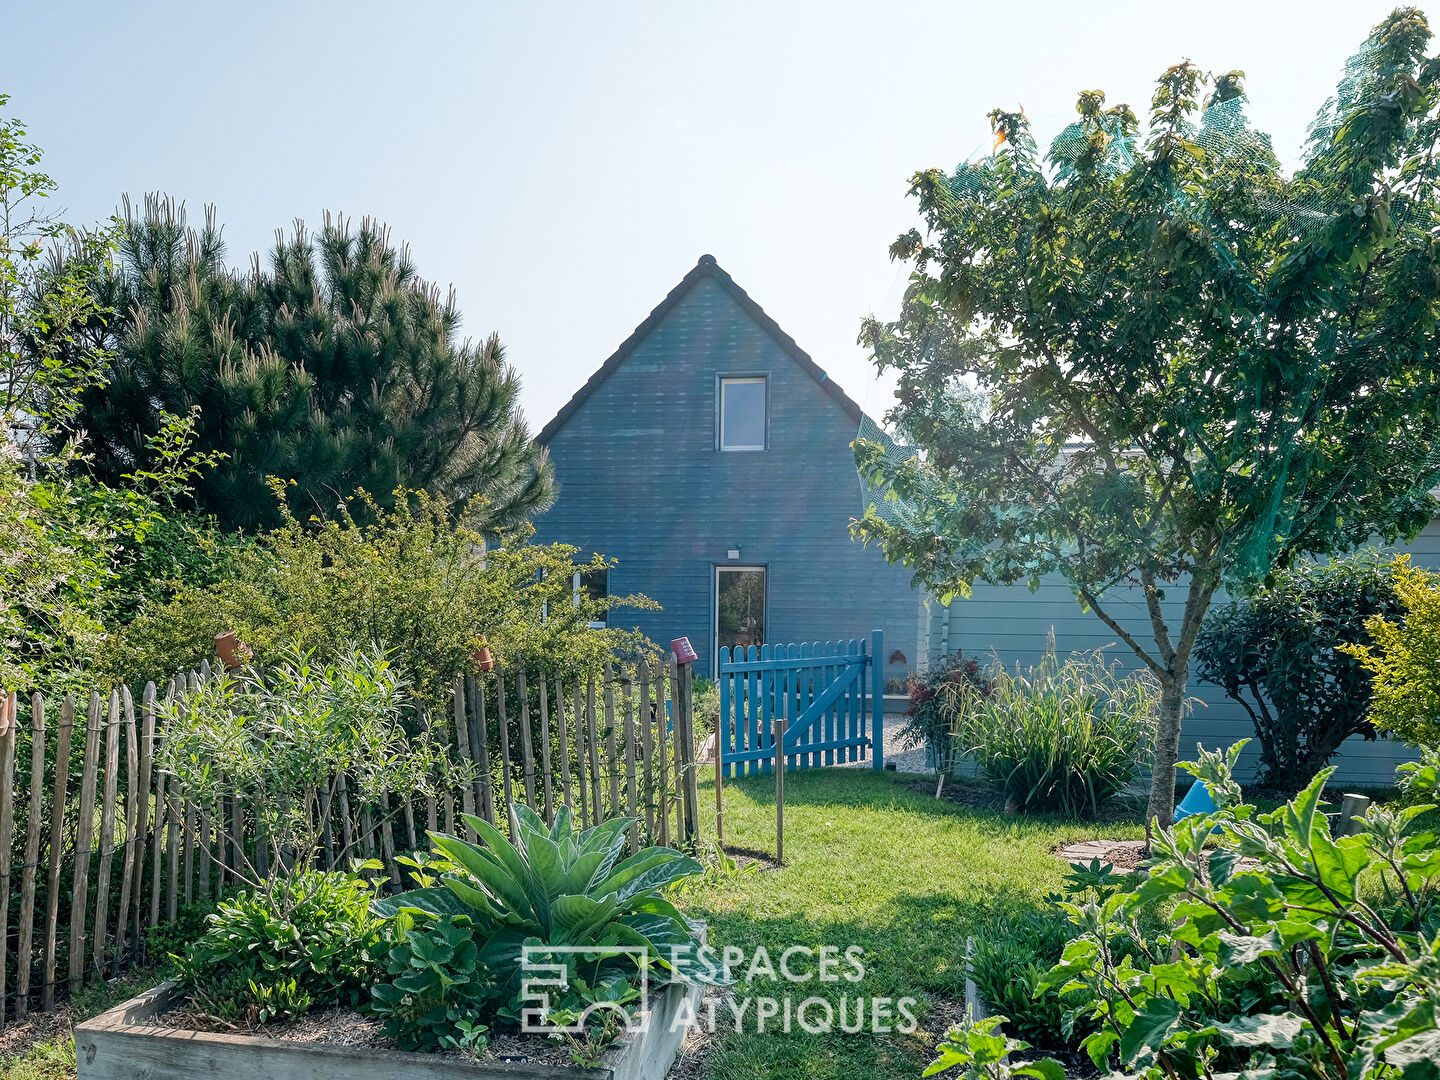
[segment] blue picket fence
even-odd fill
[[[883,656],[883,634],[876,629],[868,641],[857,640],[775,645],[720,650],[719,685],[721,699],[718,748],[722,776],[770,773],[775,755],[772,722],[781,717],[788,721],[783,750],[789,768],[808,768],[870,760],[875,770],[883,767],[883,684],[875,675],[877,660]]]

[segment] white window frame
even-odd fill
[[[580,604],[582,571],[577,569],[572,575],[572,607],[578,608]],[[592,629],[608,629],[608,611],[607,609],[607,619],[603,621],[590,621],[587,626]],[[605,581],[606,589],[605,595],[607,599],[610,594],[608,577],[609,571],[607,567]]]
[[[718,388],[718,449],[723,452],[748,452],[765,451],[768,447],[768,375],[746,375],[744,376],[720,376]],[[762,442],[757,445],[727,445],[725,435],[725,392],[727,385],[760,383],[764,389],[764,400],[762,408]]]

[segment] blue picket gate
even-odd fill
[[[883,768],[883,684],[876,675],[876,663],[883,655],[883,634],[877,629],[869,639],[720,649],[719,684],[721,701],[717,743],[722,776],[770,773],[775,755],[772,721],[783,717],[788,723],[783,750],[790,768],[807,768],[861,761],[869,756],[875,769]]]

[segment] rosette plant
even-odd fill
[[[677,981],[715,983],[727,982],[723,967],[704,951],[696,929],[663,894],[671,885],[704,872],[700,862],[678,851],[654,845],[622,859],[631,818],[617,818],[577,833],[569,809],[561,806],[551,827],[525,805],[513,807],[513,842],[483,818],[463,816],[482,844],[439,833],[429,834],[436,852],[447,862],[434,885],[375,901],[377,911],[423,919],[468,916],[474,924],[480,962],[493,976],[504,1015],[513,1017],[524,952],[567,967],[567,990],[592,998],[616,994],[618,975],[638,978],[643,970],[653,985]]]

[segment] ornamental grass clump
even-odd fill
[[[1008,803],[1020,811],[1057,812],[1070,816],[1091,816],[1132,781],[1153,744],[1161,688],[1147,670],[1121,675],[1119,664],[1107,662],[1102,651],[1075,654],[1061,663],[1051,641],[1040,665],[1011,671],[998,664],[989,672],[988,694],[970,693],[962,705],[959,732],[965,754],[1004,791]]]

